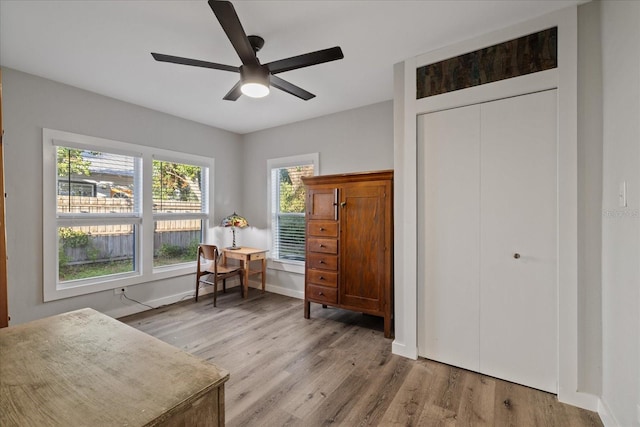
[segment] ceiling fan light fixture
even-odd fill
[[[260,98],[264,97],[268,95],[270,91],[269,87],[263,84],[259,83],[254,83],[248,82],[250,83],[244,83],[241,87],[241,92],[245,95],[254,98]]]
[[[240,89],[243,94],[250,97],[257,98],[265,97],[270,91],[270,86],[269,71],[267,67],[263,66],[255,67],[257,68],[241,66],[240,68],[241,80],[242,84]]]

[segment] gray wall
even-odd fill
[[[601,13],[603,128],[602,241],[602,327],[603,331],[602,354],[603,369],[602,386],[602,400],[620,426],[638,426],[640,422],[640,383],[640,132],[640,2],[634,1],[600,1]],[[628,207],[620,207],[618,203],[619,183],[627,181],[628,197]]]
[[[603,124],[602,85],[602,61],[600,23],[600,2],[592,2],[578,7],[578,228],[578,317],[579,321],[578,336],[578,379],[580,391],[600,396],[602,383],[602,316],[601,279],[602,217],[601,213],[602,201],[602,128]]]
[[[578,121],[579,163],[579,252],[580,386],[583,390],[600,396],[604,407],[605,421],[622,426],[640,425],[640,355],[640,77],[640,3],[633,1],[595,1],[579,7]],[[628,207],[621,207],[618,200],[619,184],[627,181]]]
[[[181,151],[215,158],[215,192],[214,213],[217,222],[229,211],[242,208],[243,175],[237,166],[241,163],[242,150],[241,137],[235,134],[185,120],[3,67],[3,115],[5,131],[5,153],[6,217],[8,264],[8,294],[11,325],[79,308],[90,307],[116,316],[144,309],[140,306],[125,307],[122,301],[110,291],[43,303],[42,182],[42,127],[133,143]],[[170,302],[172,297],[194,290],[194,275],[189,275],[130,287],[128,293],[131,297],[144,302]]]
[[[320,175],[388,169],[393,169],[393,111],[392,100],[364,107],[244,135],[242,168],[245,180],[243,206],[243,213],[253,227],[251,230],[241,230],[243,244],[267,248],[267,235],[266,228],[268,221],[267,200],[267,159],[319,152]],[[275,289],[289,295],[303,297],[304,287],[304,275],[285,272],[269,269],[266,284],[279,287]]]

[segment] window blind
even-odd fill
[[[273,258],[279,260],[304,261],[305,253],[305,191],[302,176],[313,176],[313,165],[297,165],[287,167],[273,168],[271,172],[272,194],[272,223],[273,229],[272,252]]]

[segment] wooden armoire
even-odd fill
[[[310,318],[310,302],[347,309],[384,317],[384,337],[392,338],[393,291],[393,170],[372,172],[306,177],[302,179],[306,187],[306,257],[304,317]]]

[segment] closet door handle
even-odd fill
[[[342,208],[346,207],[346,202],[341,202],[340,205]]]

